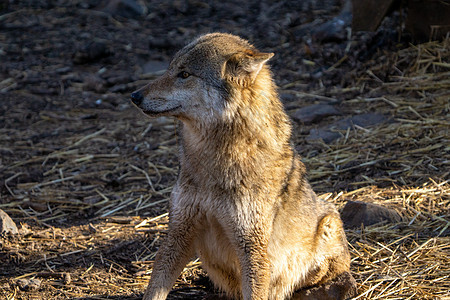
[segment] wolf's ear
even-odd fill
[[[274,56],[274,53],[267,53],[257,52],[250,50],[248,51],[235,53],[226,61],[223,72],[224,78],[228,79],[241,85],[247,85],[253,83],[263,66],[270,58]]]

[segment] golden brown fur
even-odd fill
[[[317,198],[306,179],[304,166],[290,144],[291,124],[279,100],[269,68],[265,63],[274,54],[261,53],[246,41],[232,35],[215,33],[201,36],[176,54],[166,73],[132,95],[133,102],[149,116],[167,115],[176,117],[182,121],[180,156],[180,174],[171,197],[169,233],[158,253],[148,288],[144,296],[145,300],[165,299],[174,282],[188,261],[197,253],[211,279],[217,287],[235,299],[287,299],[298,289],[324,283],[349,270],[350,259],[341,220],[334,206]]]

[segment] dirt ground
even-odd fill
[[[384,223],[346,231],[352,256],[352,272],[358,283],[360,299],[448,299],[450,295],[450,187],[449,183],[450,39],[417,45],[411,43],[406,34],[400,32],[401,14],[393,14],[376,33],[349,33],[349,27],[329,22],[339,14],[342,4],[339,0],[307,1],[128,1],[57,1],[2,1],[0,7],[0,207],[19,225],[19,235],[0,235],[0,299],[139,299],[143,294],[159,242],[166,232],[168,199],[177,175],[177,122],[169,118],[146,119],[128,101],[131,92],[161,74],[175,52],[198,34],[215,31],[230,32],[248,39],[263,51],[277,54],[270,62],[282,99],[294,125],[293,143],[309,170],[309,177],[316,192],[341,208],[350,200],[366,201],[393,208],[401,214],[402,221],[394,224]],[[178,280],[169,299],[199,299],[215,293],[198,260],[194,258]],[[336,110],[308,120],[301,111],[313,105],[332,107]]]

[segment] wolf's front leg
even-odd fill
[[[238,253],[241,265],[242,285],[242,295],[244,300],[267,300],[269,295],[270,275],[270,264],[267,251],[270,229],[268,224],[271,224],[271,222],[264,224],[257,222],[260,224],[254,224],[246,228],[244,226],[244,231],[238,234]]]
[[[260,245],[256,245],[254,246],[250,246],[251,249],[247,249],[245,257],[241,259],[242,269],[242,284],[243,300],[268,300],[270,277],[270,266],[266,249],[260,249]]]
[[[176,216],[176,221],[169,224],[169,230],[168,235],[165,239],[157,254],[150,281],[143,298],[143,300],[165,300],[174,283],[189,260],[194,254],[193,238],[194,234],[194,227],[191,220],[189,220]]]

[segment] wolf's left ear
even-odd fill
[[[257,52],[249,50],[245,52],[241,52],[234,54],[229,58],[225,64],[224,72],[224,77],[229,79],[241,85],[253,83],[263,66],[268,60],[274,56],[274,53],[267,53]]]

